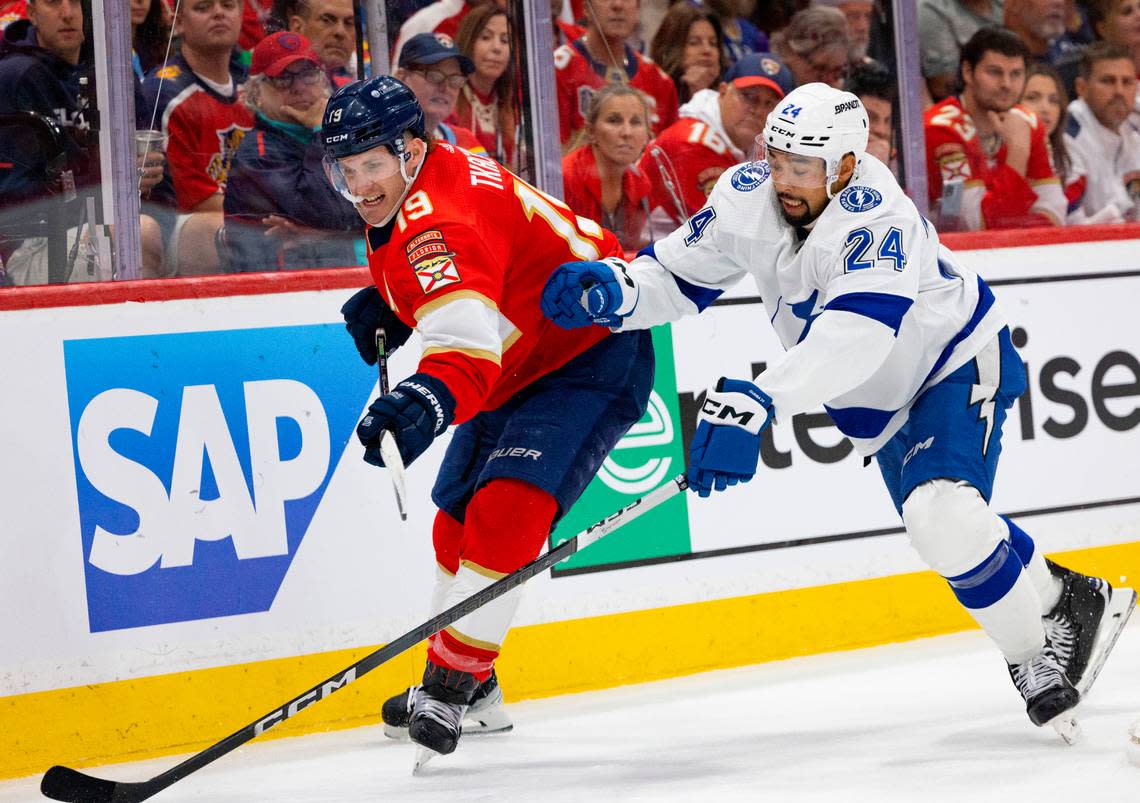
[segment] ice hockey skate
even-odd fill
[[[1069,712],[1076,706],[1080,699],[1078,693],[1065,674],[1053,646],[1047,639],[1045,647],[1036,655],[1021,664],[1008,664],[1011,679],[1025,701],[1027,713],[1031,721],[1038,726],[1049,724],[1053,726],[1066,742],[1072,744],[1079,735],[1079,728]]]
[[[504,708],[502,691],[493,670],[488,680],[481,684],[473,697],[462,724],[464,733],[468,735],[481,735],[510,732],[513,728],[513,723]],[[387,737],[401,741],[408,740],[408,727],[411,719],[416,693],[421,686],[415,685],[389,698],[382,707],[383,732]]]

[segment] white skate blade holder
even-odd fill
[[[513,730],[513,723],[501,706],[494,706],[484,711],[473,712],[469,710],[462,723],[462,732],[464,737],[477,737],[481,736],[507,733]],[[409,742],[408,728],[384,724],[383,731],[385,736],[397,741]]]
[[[412,772],[413,777],[419,775],[426,764],[440,754],[435,751],[423,746],[417,745],[415,761]]]
[[[1113,588],[1112,596],[1106,606],[1104,617],[1085,672],[1077,688],[1082,703],[1097,678],[1135,606],[1137,594],[1132,588]],[[1069,746],[1075,744],[1081,736],[1081,728],[1075,717],[1075,707],[1056,717],[1048,723]],[[1130,731],[1129,757],[1140,766],[1140,719]]]

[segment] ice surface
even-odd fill
[[[158,795],[156,801],[317,803],[339,801],[683,801],[722,800],[886,802],[993,800],[1140,802],[1140,768],[1127,762],[1128,726],[1140,713],[1140,622],[1134,620],[1125,631],[1087,703],[1078,708],[1084,738],[1070,748],[1050,729],[1031,726],[998,652],[977,632],[710,673],[674,680],[509,705],[516,727],[511,734],[465,738],[455,754],[437,758],[413,779],[414,746],[385,739],[379,726],[247,745]],[[172,766],[178,759],[169,757],[91,771],[107,778],[141,780]],[[0,783],[0,802],[38,800],[38,778]]]

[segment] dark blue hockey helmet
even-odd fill
[[[364,81],[358,81],[344,86],[331,97],[326,106],[321,132],[326,157],[332,160],[361,153],[381,145],[386,146],[397,156],[404,157],[405,146],[404,132],[410,130],[414,136],[427,140],[424,112],[413,92],[402,82],[390,76],[380,76]]]

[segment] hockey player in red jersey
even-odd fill
[[[961,70],[964,87],[960,97],[950,97],[929,108],[924,116],[930,201],[939,211],[939,225],[943,228],[979,229],[1062,225],[1068,204],[1049,157],[1045,130],[1031,111],[1015,104],[1024,86],[1028,54],[1025,44],[1013,33],[1003,28],[988,28],[978,31],[962,48]]]
[[[615,236],[505,170],[491,159],[431,139],[424,130],[424,114],[409,87],[387,76],[343,87],[328,101],[322,131],[328,176],[368,223],[369,264],[375,286],[356,293],[342,311],[364,359],[375,363],[374,330],[383,325],[393,346],[403,344],[414,327],[424,346],[416,372],[373,402],[357,429],[368,463],[383,465],[378,446],[382,432],[391,431],[406,464],[416,460],[451,424],[457,424],[431,496],[439,509],[432,533],[439,571],[432,603],[438,613],[536,558],[557,521],[577,499],[616,442],[644,413],[653,378],[653,351],[648,335],[561,329],[544,318],[538,302],[550,265],[573,259],[603,259],[621,253]],[[386,726],[407,729],[411,740],[439,754],[455,750],[470,705],[484,711],[502,699],[492,670],[520,597],[512,591],[430,638],[423,684],[385,704]]]

